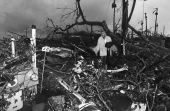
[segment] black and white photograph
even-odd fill
[[[170,13],[170,0],[0,0],[0,111],[170,111]]]

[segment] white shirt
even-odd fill
[[[96,55],[99,50],[100,57],[101,56],[107,56],[107,47],[106,49],[105,45],[107,42],[111,42],[112,41],[110,37],[108,36],[107,35],[104,39],[101,35],[101,37],[99,37],[97,45],[95,49]]]

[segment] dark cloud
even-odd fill
[[[38,28],[42,28],[44,25],[47,18],[47,17],[52,18],[55,22],[56,24],[63,25],[63,24],[60,20],[61,15],[70,11],[71,10],[59,10],[56,8],[75,8],[75,0],[0,0],[0,32],[9,30],[12,31],[20,32],[24,31],[27,27],[33,25],[31,24],[36,24]],[[111,7],[113,0],[81,0],[82,9],[83,9],[85,15],[88,20],[97,20],[99,21],[106,20],[108,25],[111,27],[112,25],[113,10]],[[149,13],[148,15],[151,19],[152,16],[152,20],[149,25],[153,25],[154,16],[152,13],[152,8],[157,7],[159,7],[159,12],[160,10],[158,21],[160,21],[160,27],[163,27],[163,25],[167,25],[170,18],[167,14],[167,9],[169,8],[168,1],[169,0],[162,0],[165,2],[163,2],[159,0],[148,0],[146,5],[151,8],[146,7]],[[137,0],[137,4],[131,21],[131,24],[138,28],[141,26],[137,23],[142,19],[142,0]],[[118,9],[121,5],[121,0],[116,0],[118,7],[117,6]],[[121,15],[120,10],[116,15],[117,20],[119,19]],[[170,29],[168,26],[166,26],[166,30]],[[130,6],[131,4],[133,0],[130,0]],[[67,20],[66,23],[70,22],[70,20]]]
[[[5,31],[5,30],[8,31],[6,30],[11,31],[16,31],[16,32],[25,30],[25,27],[26,29],[29,25],[34,24],[36,23],[36,19],[32,17],[26,15],[22,13],[8,13],[4,14],[6,15],[4,22],[1,24],[1,28]]]
[[[62,4],[60,3],[58,3],[59,0],[22,0],[16,0],[11,2],[11,0],[0,0],[0,6],[1,12],[0,10],[0,15],[4,15],[2,16],[0,16],[0,27],[1,31],[6,31],[10,30],[11,31],[15,31],[17,32],[25,30],[25,29],[33,24],[35,24],[39,26],[37,27],[42,27],[45,22],[45,21],[47,18],[48,17],[54,16],[56,13],[58,4]]]
[[[2,9],[2,11],[0,11],[0,15],[4,15],[2,16],[0,16],[0,30],[3,31],[8,31],[8,30],[17,32],[25,30],[25,28],[33,24],[35,24],[39,26],[37,27],[42,27],[47,17],[53,18],[56,23],[61,25],[59,21],[59,17],[63,14],[69,12],[69,10],[64,10],[66,11],[61,10],[57,10],[57,8],[61,8],[68,7],[75,8],[75,1],[73,0],[18,0],[10,2],[12,1],[10,0],[0,0],[0,9]],[[106,1],[100,0],[92,0],[88,1],[86,0],[82,0],[81,2],[82,8],[84,12],[87,19],[92,20],[107,20],[107,22],[109,21],[111,16],[108,15],[110,15],[111,5],[111,0]]]

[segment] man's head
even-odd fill
[[[101,35],[104,39],[106,37],[106,33],[103,31],[102,30]]]

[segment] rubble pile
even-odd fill
[[[36,70],[32,69],[31,60],[33,50],[27,38],[16,40],[16,47],[20,47],[17,52],[17,57],[11,57],[11,53],[7,49],[7,47],[12,41],[5,39],[1,41],[1,78],[1,107],[2,111],[9,107],[9,95],[13,95],[16,91],[21,100],[17,99],[24,104],[33,101],[37,100],[38,95],[45,94],[47,99],[44,99],[50,110],[59,111],[74,111],[78,110],[87,111],[93,110],[98,111],[111,111],[115,110],[120,111],[128,109],[134,111],[140,110],[145,111],[146,109],[150,110],[159,111],[160,108],[169,109],[170,100],[169,97],[170,84],[169,79],[169,71],[168,69],[169,63],[168,61],[169,57],[168,53],[164,53],[158,49],[155,50],[153,47],[144,45],[140,40],[135,43],[127,44],[127,56],[120,55],[109,59],[111,60],[115,58],[119,60],[116,65],[116,67],[110,67],[107,71],[102,67],[100,58],[96,56],[88,47],[63,41],[55,40],[56,46],[43,44],[45,40],[38,39],[36,53],[39,83],[36,91],[33,83],[29,86],[30,81],[36,81],[36,75],[28,76],[32,78],[27,82],[26,82],[28,71],[36,72]],[[15,79],[19,73],[25,71],[23,82],[19,80],[16,86]],[[22,90],[22,95],[20,91],[20,90]]]

